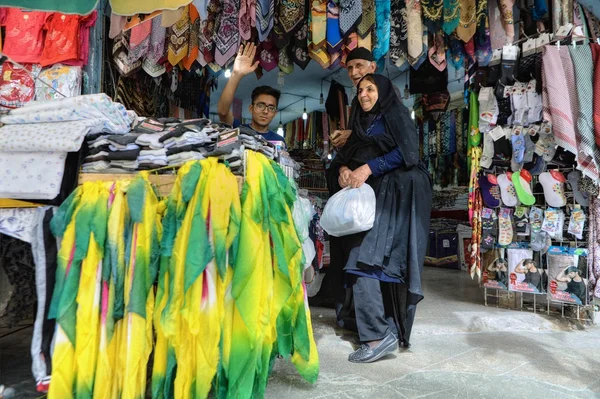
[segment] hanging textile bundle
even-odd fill
[[[62,238],[58,259],[57,278],[49,315],[57,320],[56,346],[53,355],[53,381],[50,385],[49,398],[95,397],[100,398],[122,397],[127,398],[143,397],[145,391],[147,365],[152,348],[152,316],[154,301],[152,286],[157,268],[158,243],[161,233],[161,224],[157,214],[158,201],[145,173],[140,175],[130,183],[109,183],[103,182],[87,183],[77,189],[61,206],[52,222],[52,228],[55,235]]]

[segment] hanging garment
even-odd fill
[[[110,0],[112,12],[118,15],[128,16],[138,14],[150,14],[155,11],[162,10],[176,10],[192,2],[189,0]]]
[[[586,20],[589,33],[588,36],[595,38],[600,38],[600,19],[593,14],[587,7],[583,7],[584,15]]]
[[[327,0],[316,0],[312,2],[311,17],[311,25],[310,23],[311,41],[308,47],[310,57],[319,63],[324,68],[328,68],[331,64],[331,58],[327,50],[327,35],[328,31],[327,12]]]
[[[361,18],[362,10],[362,0],[340,0],[340,28],[342,36],[346,36],[348,33],[354,29]]]
[[[256,27],[258,34],[258,38],[260,42],[265,41],[273,27],[274,21],[275,5],[273,0],[256,0]]]
[[[576,131],[578,142],[578,152],[584,154],[594,162],[594,166],[597,171],[600,170],[600,152],[596,144],[594,131],[593,116],[594,104],[589,100],[594,98],[593,80],[594,76],[594,64],[590,47],[586,39],[584,44],[574,48],[571,46],[568,47],[572,61],[575,74],[574,79],[578,102],[578,107],[574,116],[576,116]]]
[[[422,13],[422,21],[429,29],[433,31],[437,31],[441,29],[443,24],[444,2],[437,0],[420,0],[421,7]]]
[[[152,20],[152,28],[150,36],[150,46],[143,63],[142,68],[153,77],[159,76],[166,71],[164,67],[158,65],[160,59],[164,56],[165,50],[166,28],[161,26],[161,15]]]
[[[136,62],[140,59],[146,56],[150,46],[150,36],[153,24],[152,20],[147,20],[131,28],[129,43],[128,61],[132,64]]]
[[[188,45],[190,30],[189,7],[186,6],[182,15],[175,25],[168,29],[168,59],[170,64],[174,66],[176,65],[188,55]]]
[[[456,30],[457,36],[465,43],[469,42],[474,35],[476,31],[476,25],[477,7],[476,0],[460,0],[460,22]]]
[[[361,19],[357,27],[357,31],[360,37],[364,38],[371,32],[375,25],[376,21],[376,14],[375,5],[373,0],[362,0],[362,14]]]
[[[477,21],[477,26],[476,33],[474,37],[475,47],[475,53],[478,64],[483,67],[488,66],[493,54],[490,35],[490,30],[488,13],[487,0],[478,0]]]
[[[561,0],[561,26],[563,26],[569,24],[573,24],[574,20],[574,4],[573,0]]]
[[[358,47],[358,40],[359,36],[356,32],[352,32],[354,33],[349,34],[344,41],[344,43],[341,62],[345,65],[347,57],[352,50]]]
[[[443,10],[444,9],[443,15],[443,30],[447,35],[451,35],[456,29],[459,26],[461,13],[460,0],[444,0]]]
[[[599,235],[600,227],[600,200],[590,195],[589,214],[590,219],[589,224],[589,236],[588,240],[589,244],[588,264],[590,289],[594,297],[600,298],[600,239]]]
[[[277,67],[278,63],[279,50],[274,45],[270,39],[261,43],[257,51],[259,59],[260,66],[267,71],[270,71]]]
[[[240,36],[242,39],[247,41],[251,39],[251,28],[255,26],[256,14],[256,0],[240,0],[239,19],[239,28]],[[254,19],[254,25],[252,24]]]
[[[239,0],[226,0],[222,2],[223,11],[220,18],[219,28],[216,34],[215,43],[215,61],[219,66],[224,67],[237,53],[240,43],[240,38],[238,26]]]
[[[359,36],[358,34],[358,47],[362,47],[367,49],[371,51],[372,49],[373,44],[372,43],[372,35],[370,32],[365,38],[361,38],[360,34]]]
[[[405,65],[408,48],[407,37],[408,39],[406,13],[406,4],[404,0],[392,0],[391,5],[390,32],[390,63],[401,69]]]
[[[390,32],[391,28],[390,23],[390,8],[391,4],[390,0],[383,0],[375,2],[376,10],[376,28],[375,26],[376,38],[375,45],[373,49],[373,57],[375,62],[379,64],[382,59],[386,56],[390,48]]]
[[[96,7],[99,1],[79,0],[70,1],[54,0],[2,0],[2,6],[16,9],[20,8],[24,10],[38,10],[52,12],[58,12],[66,14],[89,15]]]
[[[20,63],[39,63],[44,49],[44,30],[46,27],[46,21],[52,14],[36,11],[30,12],[22,10],[18,8],[8,8],[2,12],[0,23],[5,27],[5,35],[3,49],[3,53],[14,61]]]
[[[192,4],[189,5],[190,24],[189,39],[188,48],[188,52],[187,56],[183,60],[183,65],[188,71],[192,69],[193,63],[197,60],[199,53],[199,46],[200,26],[201,22],[197,8]]]

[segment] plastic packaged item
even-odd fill
[[[82,68],[75,66],[67,66],[58,64],[43,70],[39,75],[39,79],[48,85],[36,80],[35,87],[36,100],[40,101],[58,99],[63,98],[63,95],[67,97],[75,97],[81,95],[82,89]]]
[[[346,187],[331,197],[326,204],[320,222],[321,226],[328,234],[336,237],[340,237],[370,230],[373,226],[375,218],[376,202],[375,194],[372,188],[368,184],[364,184],[358,188],[352,188]]]
[[[15,66],[12,63],[6,62],[2,66],[2,72],[0,76],[0,109],[8,110],[24,106],[27,103],[34,100],[35,96],[35,81],[34,77],[39,74],[41,67],[36,64],[29,64],[25,66],[25,70]]]

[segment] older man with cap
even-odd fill
[[[358,47],[350,52],[346,60],[346,66],[349,78],[350,78],[355,88],[365,75],[375,73],[377,67],[372,54],[369,50],[363,47]],[[340,147],[344,145],[351,134],[351,130],[335,130],[331,136],[331,141],[334,147]],[[398,98],[401,98],[401,94],[397,87],[393,86]]]

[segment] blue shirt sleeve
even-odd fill
[[[401,166],[403,161],[403,157],[401,152],[399,148],[397,148],[384,155],[369,161],[367,163],[372,172],[373,176],[377,177],[382,175],[388,172]]]
[[[238,119],[234,119],[233,122],[232,127],[234,128],[238,128],[241,124],[240,120]]]

